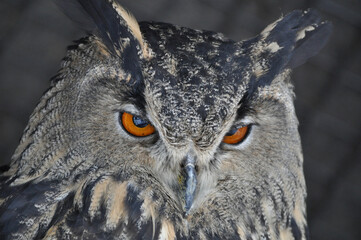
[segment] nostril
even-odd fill
[[[181,169],[182,167],[182,170],[185,166],[183,162],[180,164]]]
[[[199,169],[198,165],[195,165],[195,170],[198,174],[199,171]]]

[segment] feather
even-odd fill
[[[143,77],[139,62],[141,57],[147,57],[147,53],[145,45],[143,41],[139,26],[137,22],[133,16],[123,8],[114,0],[55,0],[56,3],[64,12],[67,15],[77,23],[85,30],[98,36],[109,52],[121,59],[122,68],[128,75],[131,80],[129,83],[130,85],[134,84],[135,89],[142,88],[138,85],[142,82]],[[142,49],[143,56],[141,56],[138,49]]]
[[[324,46],[327,42],[331,34],[333,27],[331,23],[327,22],[323,22],[318,25],[314,27],[309,28],[305,28],[304,32],[305,36],[301,39],[297,41],[295,49],[294,49],[290,60],[288,64],[288,68],[295,68],[303,64],[311,57],[317,54]]]
[[[94,0],[55,0],[55,2],[63,11],[67,16],[79,25],[83,29],[100,37],[110,52],[119,54],[118,52],[122,47],[122,39],[128,38],[131,45],[137,44],[143,47],[143,42],[140,30],[137,22],[133,16],[116,2],[111,0],[102,1]]]
[[[261,35],[265,38],[269,51],[278,58],[277,65],[287,68],[294,68],[304,63],[309,58],[318,53],[323,47],[327,41],[332,31],[332,24],[328,22],[320,22],[320,16],[317,11],[309,9],[309,10],[303,12],[299,10],[294,11],[279,20],[274,24],[266,28]]]
[[[248,51],[253,60],[253,75],[249,83],[249,92],[253,92],[259,87],[270,85],[275,77],[286,69],[294,68],[304,63],[309,58],[318,53],[326,43],[332,31],[332,25],[327,22],[320,23],[320,15],[314,10],[308,10],[306,11],[296,10],[287,15],[266,27],[261,34],[249,40],[239,43],[242,48],[246,48],[252,46]]]

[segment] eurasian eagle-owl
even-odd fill
[[[51,88],[45,93],[31,116],[20,143],[13,156],[10,169],[1,175],[0,194],[0,239],[276,239],[307,239],[307,227],[305,205],[306,192],[302,166],[303,160],[293,102],[294,94],[289,78],[291,69],[301,64],[320,50],[331,32],[330,23],[322,22],[315,11],[294,11],[276,21],[255,37],[248,40],[235,42],[218,33],[196,30],[163,23],[147,22],[139,23],[114,0],[57,0],[64,11],[91,33],[69,49],[59,72],[51,81]]]

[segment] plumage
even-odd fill
[[[239,42],[228,39],[219,33],[191,29],[164,23],[146,22],[139,23],[114,0],[57,0],[58,5],[88,31],[89,35],[70,47],[58,73],[51,81],[51,85],[32,114],[19,145],[12,158],[10,169],[1,175],[0,192],[0,239],[274,239],[307,239],[307,226],[305,206],[306,190],[302,167],[303,159],[293,102],[294,95],[290,77],[291,70],[313,56],[322,48],[331,32],[331,24],[321,21],[315,10],[294,11],[276,21],[254,38]],[[238,133],[237,144],[226,143],[223,138]],[[131,125],[124,127],[124,113],[134,117]],[[155,131],[141,132],[147,126],[153,126]],[[137,129],[130,133],[129,128]]]

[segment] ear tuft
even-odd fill
[[[323,48],[332,32],[332,24],[328,22],[321,22],[321,19],[317,11],[311,9],[304,11],[296,10],[268,26],[260,35],[266,44],[270,44],[277,45],[278,55],[276,51],[271,52],[280,56],[282,53],[283,63],[285,68],[294,68],[304,63],[311,57],[315,55]]]
[[[317,25],[305,27],[304,29],[300,31],[290,61],[289,59],[288,68],[295,68],[303,64],[310,58],[317,54],[324,46],[327,42],[331,34],[333,27],[330,22],[323,22]]]
[[[318,53],[326,43],[332,31],[332,25],[327,22],[321,22],[321,18],[317,12],[313,10],[304,11],[296,10],[279,19],[265,28],[258,36],[243,42],[239,43],[240,48],[244,49],[250,57],[252,66],[252,79],[249,81],[256,87],[270,85],[275,77],[286,70],[294,68],[302,64],[308,59]]]
[[[131,45],[138,45],[145,52],[146,49],[138,23],[134,17],[127,11],[119,5],[117,1],[113,0],[55,0],[55,2],[63,11],[67,16],[80,25],[83,29],[96,35],[101,38],[103,42],[110,52],[120,55],[119,52],[124,47],[124,39],[128,38]]]
[[[128,27],[138,41],[142,47],[143,48],[144,43],[140,28],[138,22],[132,14],[127,10],[120,5],[115,1],[112,1],[112,5],[119,15],[125,22]]]

